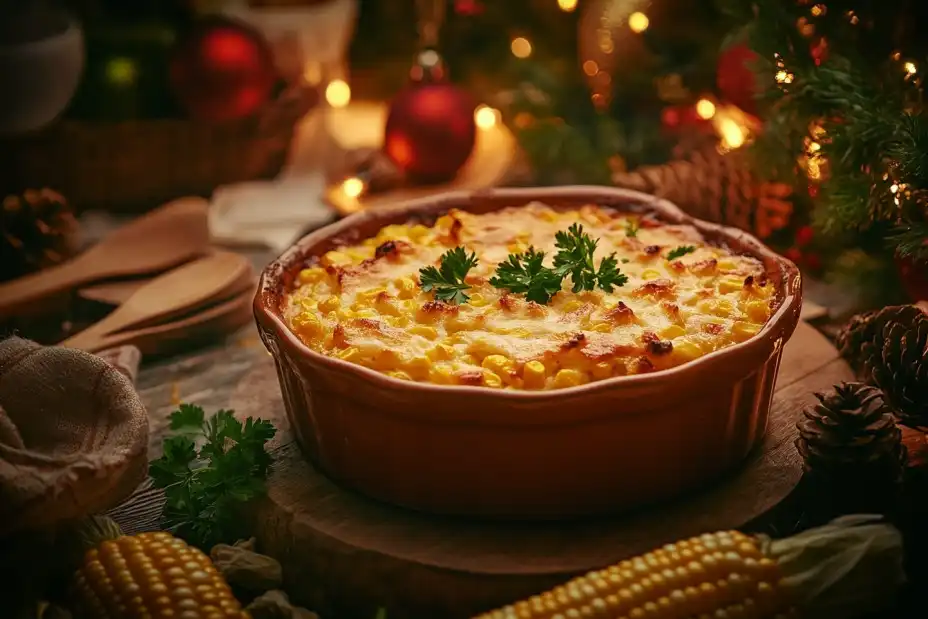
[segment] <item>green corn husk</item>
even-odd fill
[[[812,529],[788,538],[773,540],[765,536],[759,536],[763,553],[778,562],[783,576],[781,584],[803,616],[818,619],[853,619],[886,608],[906,580],[903,564],[903,547],[900,531],[873,515],[854,515],[839,518],[824,526]]]

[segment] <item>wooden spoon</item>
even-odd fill
[[[154,279],[134,293],[129,299],[100,321],[64,341],[60,345],[78,348],[85,348],[102,337],[130,328],[140,328],[166,321],[188,312],[227,291],[252,268],[246,257],[230,252],[217,252],[208,256],[182,266]]]
[[[143,355],[165,354],[177,347],[196,341],[229,333],[242,327],[253,319],[253,309],[254,289],[249,289],[206,309],[178,319],[142,328],[126,330],[90,340],[78,347],[89,352],[98,352],[105,349],[130,344],[138,347]]]
[[[151,282],[153,278],[145,278],[101,283],[82,288],[77,292],[80,297],[89,301],[116,306],[123,304],[136,292],[142,287]],[[240,280],[233,283],[229,290],[218,293],[217,297],[230,297],[251,287],[254,281],[254,273],[252,269],[248,269]]]
[[[0,318],[13,315],[23,310],[35,310],[35,304],[47,298],[89,282],[108,278],[158,272],[175,266],[205,252],[209,244],[207,202],[199,198],[183,198],[167,204],[116,230],[100,242],[72,260],[51,268],[0,285]]]

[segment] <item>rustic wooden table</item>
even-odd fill
[[[220,341],[166,358],[144,360],[137,379],[137,388],[149,411],[151,422],[150,458],[157,458],[160,454],[170,412],[181,402],[192,402],[204,407],[209,412],[224,408],[235,408],[253,415],[279,420],[285,419],[283,403],[273,376],[273,362],[259,338],[254,325],[250,325]],[[158,528],[162,502],[157,490],[143,487],[132,500],[114,511],[118,521],[130,531]],[[798,524],[797,517],[804,509],[792,498],[751,525],[752,529],[778,535],[788,535]],[[842,312],[847,306],[847,299],[833,289],[816,282],[807,282],[806,296],[819,304]],[[244,251],[259,272],[274,256],[270,251]],[[921,617],[917,610],[901,610],[885,617]],[[827,319],[823,331],[829,331]],[[256,375],[265,376],[260,380],[254,380]]]

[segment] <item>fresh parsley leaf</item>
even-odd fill
[[[597,285],[607,292],[611,292],[614,286],[623,286],[628,279],[618,268],[618,264],[614,254],[605,258],[598,271],[594,264],[594,254],[599,242],[583,232],[583,226],[575,222],[567,230],[555,234],[555,245],[559,250],[554,259],[555,272],[562,277],[569,275],[573,284],[572,292],[577,293],[583,290],[593,290]]]
[[[553,296],[561,290],[563,276],[558,275],[555,271],[542,265],[546,254],[531,247],[525,253],[509,255],[507,261],[498,264],[495,276],[490,279],[488,283],[497,288],[506,289],[513,293],[524,293],[528,300],[543,304],[548,303]]]
[[[466,303],[470,297],[465,292],[471,286],[464,281],[468,272],[478,264],[478,260],[474,252],[468,256],[464,248],[459,246],[446,252],[442,255],[439,267],[431,266],[420,269],[420,287],[427,292],[434,290],[436,299],[454,304]]]
[[[601,289],[608,293],[612,292],[615,286],[620,287],[625,285],[628,280],[628,276],[622,273],[618,267],[618,263],[614,253],[602,260],[599,269],[596,274],[596,279],[597,283]]]
[[[640,228],[640,221],[636,218],[629,218],[626,222],[625,226],[625,230],[626,236],[632,238],[636,237],[638,232]]]
[[[182,404],[171,416],[171,428],[176,434],[164,439],[162,456],[150,464],[150,474],[156,486],[164,489],[166,501],[164,517],[166,528],[195,545],[208,550],[215,543],[233,541],[243,535],[239,505],[263,494],[267,475],[273,459],[264,447],[277,431],[270,422],[249,417],[243,423],[228,410],[220,410],[206,420],[203,408]]]
[[[687,254],[694,252],[696,248],[691,245],[682,245],[675,248],[668,253],[666,257],[667,261],[671,261],[681,257]]]
[[[205,415],[204,410],[198,406],[184,403],[179,405],[178,409],[170,415],[170,429],[175,431],[182,430],[198,430],[203,426]]]

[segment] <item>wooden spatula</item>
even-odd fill
[[[130,298],[102,320],[64,341],[60,345],[86,349],[103,337],[130,328],[140,328],[157,324],[187,313],[213,299],[217,298],[252,268],[246,257],[230,252],[216,252],[206,257],[189,263],[156,278],[133,294]]]
[[[199,198],[183,198],[158,208],[115,231],[100,242],[74,259],[55,267],[0,285],[0,318],[15,315],[25,310],[35,311],[35,304],[47,298],[90,282],[108,278],[135,275],[163,271],[205,252],[209,244],[207,202]]]
[[[99,303],[116,306],[121,305],[141,288],[151,282],[153,278],[135,279],[100,283],[81,288],[77,293],[81,298]],[[233,296],[237,293],[249,288],[253,285],[255,279],[253,270],[249,269],[240,280],[232,284],[229,290],[219,293],[217,297]]]
[[[128,344],[138,347],[143,355],[164,354],[185,343],[230,333],[244,326],[253,320],[252,304],[254,297],[254,289],[249,289],[219,303],[184,317],[150,326],[136,329],[128,329],[91,340],[78,347],[89,352],[97,352],[105,349]]]

